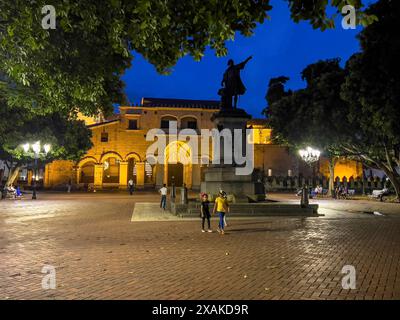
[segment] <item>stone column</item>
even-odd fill
[[[161,187],[163,185],[164,177],[164,165],[162,164],[157,164],[156,167],[156,187]]]
[[[144,188],[145,169],[145,163],[143,162],[136,162],[136,186],[139,188]]]
[[[103,171],[103,164],[95,164],[94,167],[94,188],[99,189],[103,188],[102,187]]]
[[[32,170],[28,169],[27,172],[27,186],[31,186],[32,184],[33,173]]]
[[[128,162],[126,161],[120,161],[119,168],[119,189],[127,189],[128,173]]]

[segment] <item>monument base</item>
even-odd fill
[[[249,202],[249,197],[253,197],[256,193],[256,184],[252,180],[252,175],[236,175],[235,171],[235,167],[211,167],[206,170],[204,182],[201,183],[201,191],[214,196],[218,195],[220,190],[224,190],[233,202],[239,203],[244,202]]]
[[[252,174],[246,175],[240,175],[236,174],[236,169],[235,160],[233,156],[233,149],[229,149],[227,153],[224,152],[224,144],[220,143],[220,165],[211,165],[205,172],[204,180],[201,184],[201,191],[213,196],[216,196],[221,189],[226,192],[228,196],[228,200],[235,203],[243,203],[253,202],[256,194],[256,184],[253,180]],[[213,114],[212,119],[216,127],[220,131],[226,129],[232,131],[232,138],[236,129],[240,129],[242,133],[241,141],[243,141],[242,150],[246,150],[245,145],[247,142],[246,135],[247,121],[252,118],[244,109],[222,109],[218,112]],[[229,148],[235,148],[232,144]],[[225,158],[227,154],[229,158]]]

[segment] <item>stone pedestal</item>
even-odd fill
[[[224,139],[220,139],[220,164],[212,164],[206,169],[204,181],[201,184],[201,191],[213,195],[217,195],[220,189],[224,190],[235,202],[248,202],[248,196],[254,196],[256,192],[256,188],[255,183],[252,178],[252,174],[246,175],[237,175],[236,170],[240,165],[236,163],[233,155],[235,149],[224,150]],[[212,116],[216,128],[220,131],[227,129],[231,131],[232,141],[231,146],[234,147],[234,130],[238,129],[242,130],[242,154],[245,155],[246,133],[247,120],[251,118],[243,109],[231,109],[229,110],[222,110]],[[214,144],[213,147],[219,147]]]

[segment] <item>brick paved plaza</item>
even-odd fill
[[[201,233],[199,220],[140,221],[130,222],[135,201],[156,201],[159,197],[154,194],[138,194],[131,196],[111,194],[81,194],[75,195],[39,194],[39,200],[0,201],[0,299],[400,299],[400,207],[395,204],[383,204],[388,215],[377,216],[348,209],[352,204],[360,209],[369,205],[349,200],[344,204],[327,200],[320,210],[325,216],[313,218],[228,218],[227,235],[221,236],[217,233]],[[356,270],[356,290],[342,290],[343,265],[353,265]],[[43,265],[53,265],[56,269],[56,289],[42,290]],[[217,220],[212,220],[214,231]]]

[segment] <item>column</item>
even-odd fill
[[[122,189],[127,189],[128,173],[128,162],[126,161],[120,161],[119,166],[119,188]]]
[[[137,162],[136,165],[136,184],[138,188],[144,188],[145,169],[145,163],[143,162]]]
[[[100,189],[102,188],[103,170],[103,164],[95,164],[94,167],[94,186],[96,189]]]
[[[33,173],[32,170],[28,169],[27,172],[27,186],[31,186],[32,184]]]
[[[163,185],[164,177],[164,165],[162,164],[156,164],[156,187],[161,187]]]

